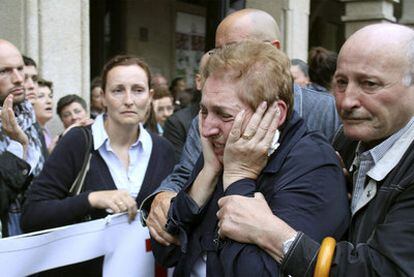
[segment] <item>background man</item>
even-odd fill
[[[92,80],[91,84],[90,105],[90,114],[92,119],[94,119],[100,114],[104,112],[103,100],[102,81],[100,77],[96,77]]]
[[[158,134],[163,135],[164,131],[164,124],[167,119],[173,114],[174,110],[173,102],[173,98],[168,89],[169,88],[159,87],[155,87],[154,89],[154,93],[153,97],[152,106],[155,114],[155,118],[157,122],[157,126]]]
[[[165,123],[165,128],[164,137],[169,140],[172,144],[175,152],[177,163],[181,156],[182,150],[186,141],[187,135],[189,131],[192,121],[199,111],[199,103],[201,99],[201,73],[202,69],[208,61],[208,57],[210,56],[210,52],[206,52],[200,59],[199,68],[199,73],[195,74],[195,87],[193,90],[193,94],[192,103],[187,107],[175,112],[172,116],[169,117]]]
[[[32,173],[35,177],[39,174],[43,166],[45,158],[42,153],[42,145],[39,132],[35,125],[36,121],[32,105],[25,99],[25,95],[24,80],[25,80],[23,59],[18,49],[8,41],[0,39],[0,103],[2,107],[1,111],[0,132],[0,200],[0,215],[2,222],[3,236],[19,234],[20,230],[19,221],[9,225],[9,209],[13,202],[12,210],[17,212],[14,204],[16,199],[19,194],[24,192],[30,180],[29,173]]]
[[[414,276],[414,223],[413,219],[414,207],[414,72],[414,31],[410,28],[395,24],[377,24],[368,26],[358,31],[347,40],[339,53],[337,68],[334,78],[334,91],[338,110],[343,121],[345,135],[359,141],[354,161],[350,170],[353,175],[353,190],[351,206],[352,220],[346,241],[337,243],[335,251],[327,255],[333,258],[330,276],[366,276],[370,275],[399,276]],[[281,263],[283,273],[287,275],[300,276],[313,274],[317,255],[320,245],[301,232],[271,213],[262,196],[257,194],[256,198],[249,198],[232,196],[223,198],[219,202],[220,235],[242,242],[256,244]],[[287,252],[282,251],[285,238],[290,237],[293,241]]]
[[[27,56],[23,56],[24,66],[24,85],[26,93],[26,99],[28,99],[32,104],[33,105],[37,98],[38,82],[38,73],[37,66],[34,60],[31,58]]]
[[[304,88],[310,83],[308,71],[308,67],[307,63],[302,60],[298,59],[292,59],[291,62],[291,66],[290,70],[295,83]]]
[[[151,88],[155,89],[156,87],[160,87],[164,88],[169,89],[168,83],[168,79],[167,81],[166,77],[159,73],[155,73],[152,77],[151,82]]]

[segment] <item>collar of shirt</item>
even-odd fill
[[[127,169],[125,167],[110,147],[110,141],[104,127],[104,123],[105,115],[99,115],[92,126],[92,130],[94,141],[94,149],[99,151],[99,153],[107,165],[116,187],[119,189],[125,189],[135,198],[138,194],[142,185],[146,173],[152,150],[152,139],[149,133],[143,128],[142,124],[139,124],[140,133],[138,139],[129,149],[129,164]]]
[[[158,134],[163,135],[164,131],[163,126],[162,128],[161,124],[157,123],[157,130]]]
[[[373,168],[368,171],[367,175],[376,181],[380,181],[384,179],[392,169],[396,166],[403,156],[408,148],[414,140],[414,116],[406,125],[406,126],[379,145],[374,148],[373,150],[378,147],[375,154],[377,159]],[[381,148],[383,145],[384,149]],[[390,143],[388,142],[390,139]]]
[[[102,146],[105,145],[105,150],[107,151],[111,150],[109,143],[109,138],[104,126],[104,121],[107,114],[101,114],[96,117],[95,121],[92,126],[92,130],[94,143],[94,149],[97,150]],[[131,145],[131,148],[136,148],[134,147],[140,146],[144,149],[148,148],[152,145],[152,141],[150,135],[146,130],[140,122],[139,126],[140,134],[136,142]]]
[[[383,180],[388,174],[397,164],[404,154],[411,143],[414,139],[414,117],[404,127],[384,141],[370,150],[365,150],[363,144],[359,143],[356,151],[356,155],[350,170],[353,172],[353,181],[354,187],[351,204],[351,211],[353,215],[373,198],[377,192],[376,182]],[[368,183],[366,176],[369,176],[371,180]]]
[[[356,151],[356,155],[349,171],[353,172],[359,165],[361,160],[367,159],[371,159],[375,165],[368,171],[367,175],[377,181],[383,180],[388,173],[393,169],[402,157],[409,146],[414,139],[414,116],[404,127],[381,143],[370,150],[364,151],[364,147],[361,141],[358,145]]]

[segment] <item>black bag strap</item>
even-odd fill
[[[93,139],[92,134],[90,128],[84,127],[80,127],[84,136],[87,146],[87,147],[82,167],[71,187],[69,191],[70,196],[75,196],[79,194],[82,190],[85,178],[86,175],[89,169],[90,162],[92,155],[92,151]]]

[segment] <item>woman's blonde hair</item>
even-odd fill
[[[285,102],[288,107],[288,118],[293,110],[293,80],[290,71],[290,60],[284,53],[269,43],[256,41],[245,41],[227,45],[212,52],[208,62],[202,71],[203,86],[205,80],[211,75],[220,78],[238,82],[238,95],[243,103],[247,105],[254,111],[262,101],[267,101],[269,106],[274,102],[280,99]]]

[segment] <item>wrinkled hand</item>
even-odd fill
[[[86,118],[84,119],[83,119],[78,122],[74,123],[71,125],[66,129],[64,131],[62,134],[63,137],[69,130],[70,130],[75,127],[86,126],[90,125],[94,123],[94,120],[90,118]]]
[[[135,219],[137,212],[137,205],[135,200],[130,195],[128,191],[124,190],[105,190],[103,191],[97,191],[91,192],[88,196],[88,200],[90,204],[93,208],[102,209],[108,209],[113,213],[117,213],[128,212],[129,220],[131,221]]]
[[[264,250],[275,259],[280,262],[283,257],[283,242],[289,239],[295,235],[296,231],[283,221],[273,214],[264,197],[261,193],[255,193],[254,198],[235,195],[221,198],[218,202],[219,210],[217,213],[219,230],[218,233],[221,238],[228,238],[243,243],[255,244]]]
[[[176,196],[177,193],[168,191],[164,191],[159,193],[155,196],[151,205],[151,209],[148,217],[146,223],[149,229],[151,235],[156,241],[165,246],[169,246],[170,244],[174,244],[179,245],[179,240],[175,237],[170,234],[166,231],[165,226],[167,222],[168,211],[170,207],[171,199]]]
[[[6,98],[3,104],[2,110],[0,116],[2,124],[2,129],[1,131],[5,133],[9,138],[18,142],[22,144],[23,148],[26,148],[29,142],[27,135],[26,135],[18,124],[14,114],[13,107],[13,95],[9,94]]]
[[[242,129],[245,113],[241,112],[237,115],[226,143],[223,160],[223,189],[226,190],[229,185],[241,179],[247,178],[256,179],[265,166],[268,160],[268,150],[271,145],[273,138],[279,124],[279,118],[280,112],[276,102],[266,111],[267,105],[264,101],[257,109],[250,119],[244,131]]]
[[[262,233],[267,224],[272,221],[274,216],[262,194],[260,193],[256,193],[255,198],[236,195],[224,197],[218,200],[219,211],[217,212],[219,231],[220,237],[226,237],[242,243],[257,244],[257,240]]]

